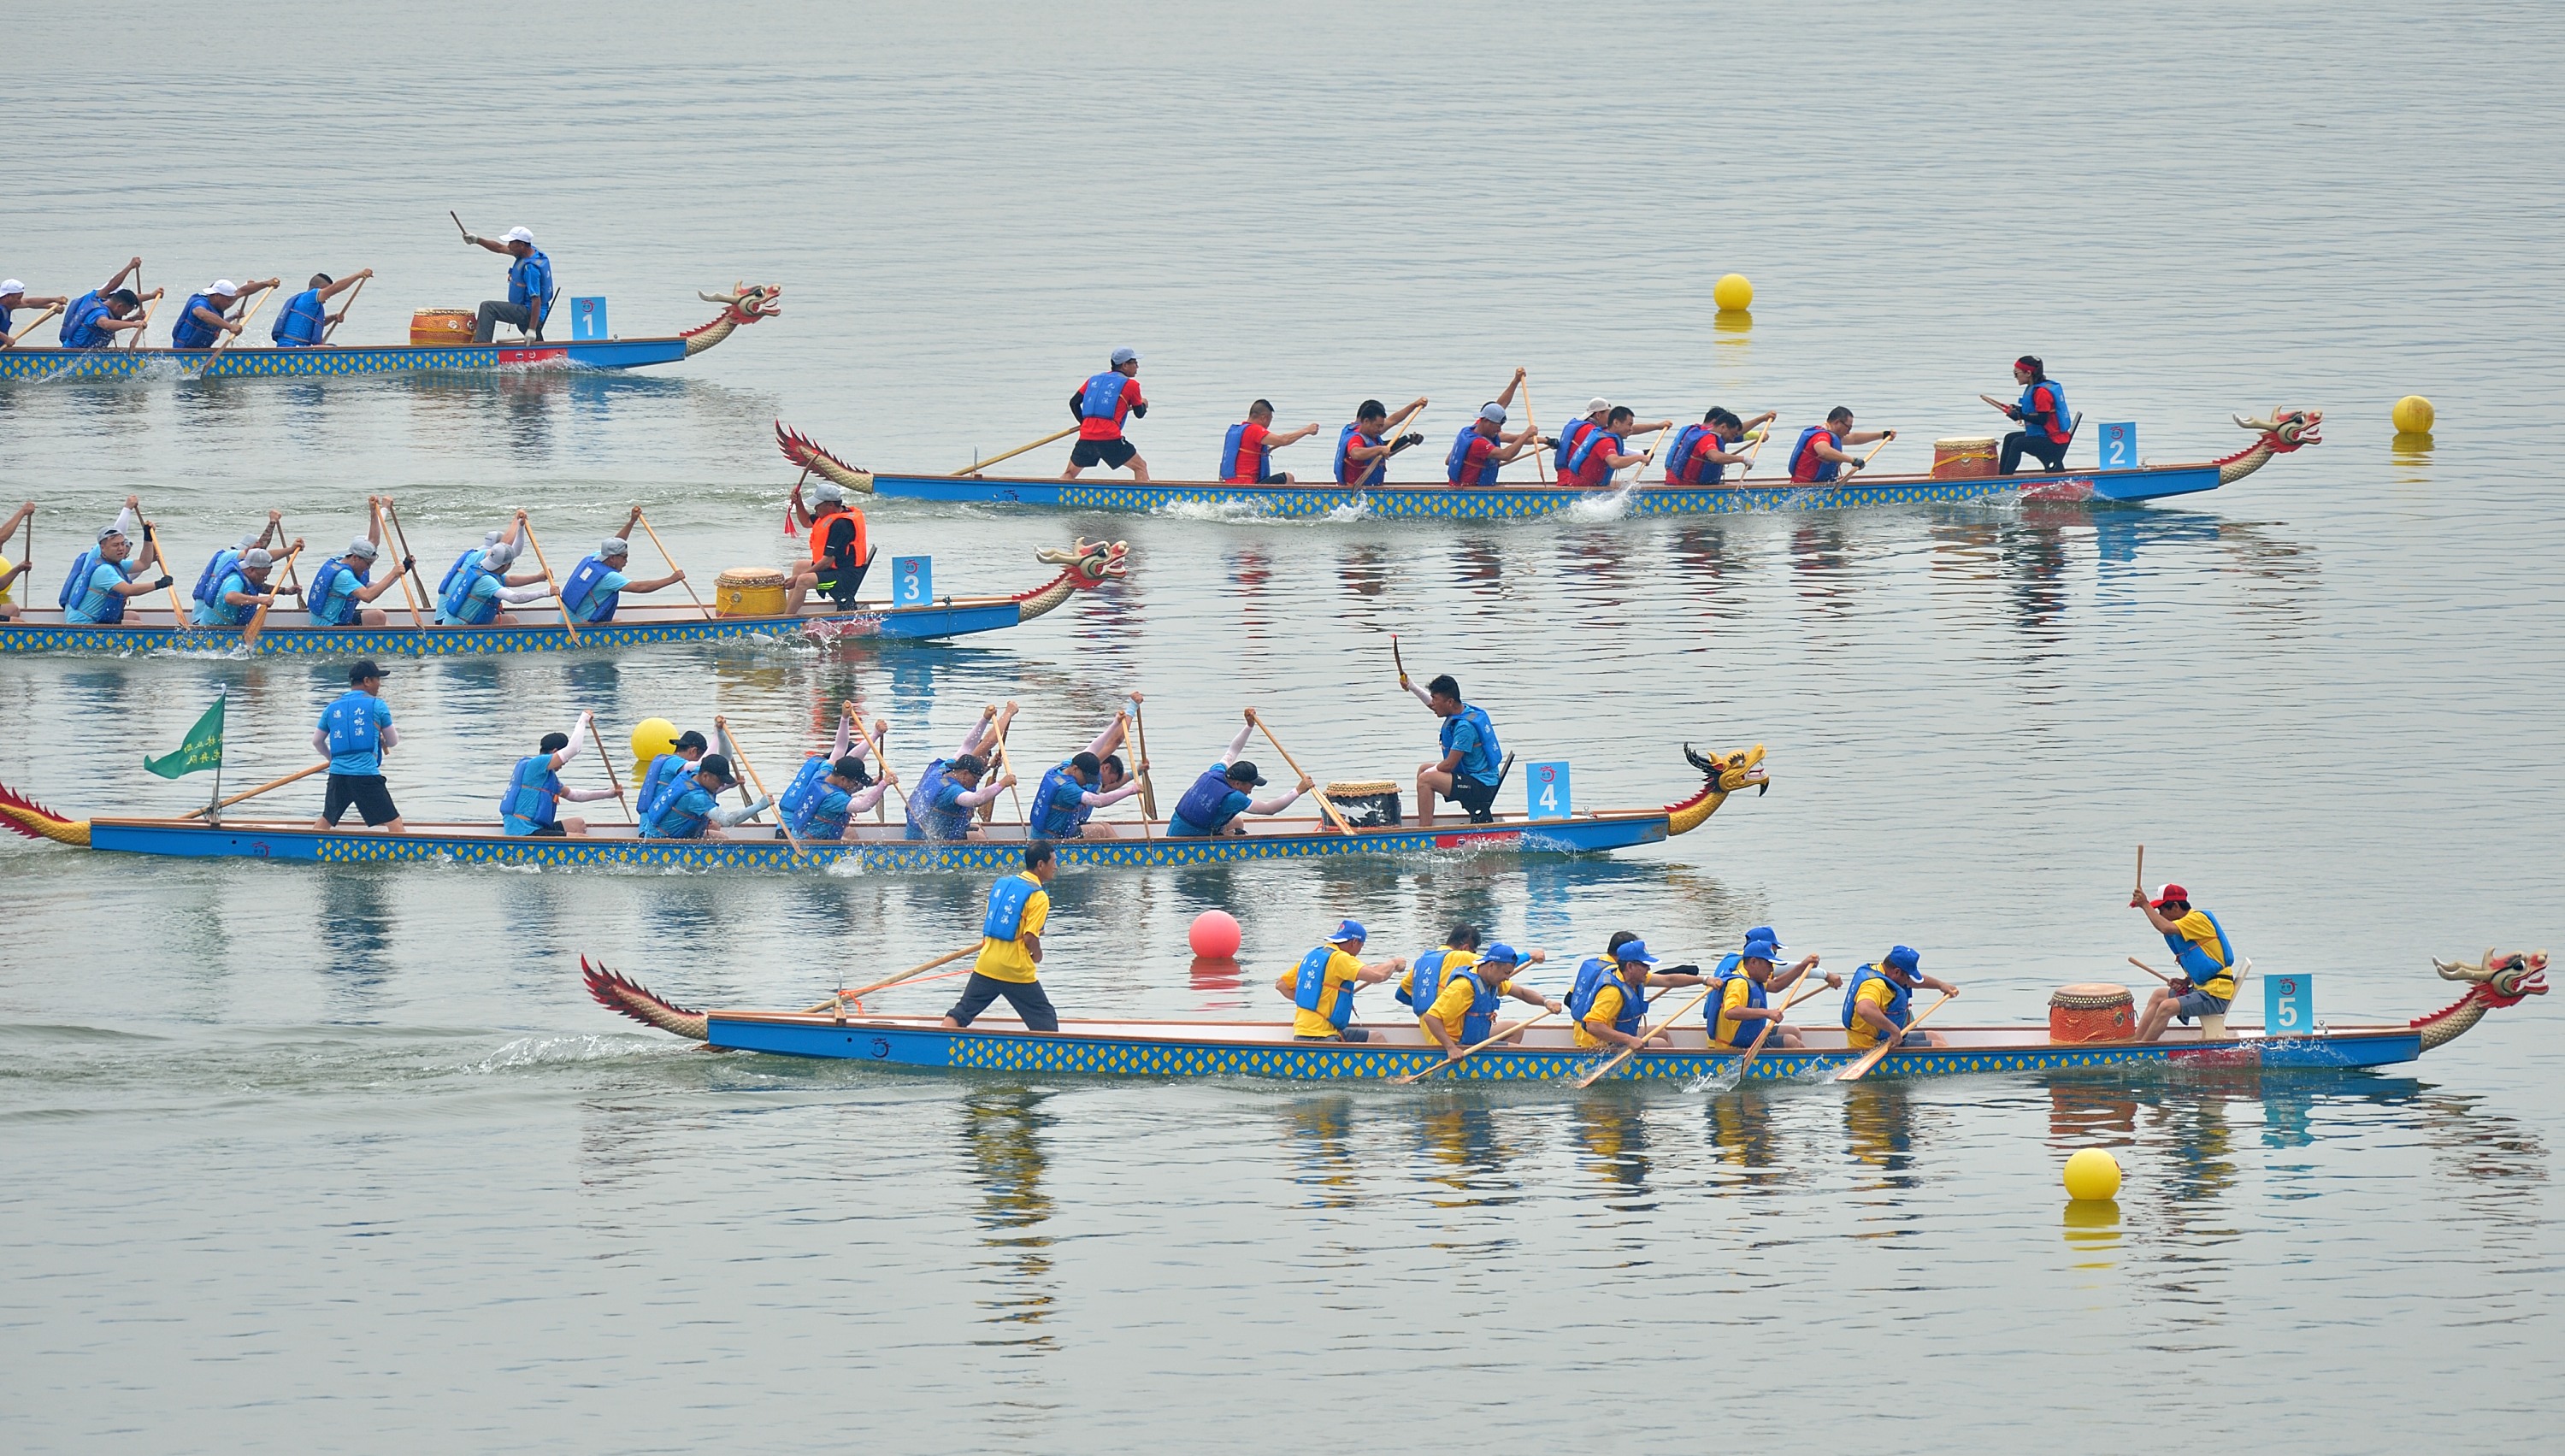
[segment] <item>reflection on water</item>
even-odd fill
[[[989,1292],[977,1300],[986,1324],[1001,1328],[973,1340],[975,1344],[1044,1353],[1057,1352],[1056,1336],[1039,1327],[1053,1313],[1057,1299],[1050,1237],[1040,1229],[1053,1214],[1053,1204],[1042,1184],[1048,1166],[1043,1137],[1056,1119],[1043,1109],[1050,1094],[1026,1086],[977,1087],[962,1100],[963,1140],[980,1200],[976,1218],[983,1231],[979,1244],[993,1256],[979,1261]]]
[[[1358,1170],[1349,1135],[1354,1098],[1351,1093],[1321,1093],[1291,1101],[1285,1110],[1283,1146],[1295,1169],[1291,1179],[1303,1192],[1303,1206],[1349,1210],[1361,1203]]]
[[[1571,1104],[1568,1121],[1581,1166],[1596,1176],[1608,1207],[1621,1211],[1646,1211],[1656,1207],[1649,1186],[1648,1134],[1642,1113],[1647,1099],[1635,1084],[1611,1084],[1594,1089]]]
[[[1508,1206],[1516,1201],[1520,1189],[1509,1166],[1515,1155],[1500,1142],[1494,1109],[1482,1098],[1469,1092],[1446,1090],[1432,1093],[1433,1100],[1415,1120],[1420,1150],[1426,1166],[1426,1180],[1449,1191],[1431,1196],[1430,1203],[1438,1209],[1467,1210]]]

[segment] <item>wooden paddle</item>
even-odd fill
[[[424,623],[408,570],[403,569],[400,578],[405,602],[412,616],[414,627],[423,631]],[[382,513],[385,508],[377,502],[369,505],[377,538],[384,535]],[[404,544],[402,556],[405,560],[409,558]]]
[[[287,572],[287,583],[293,595],[305,601],[308,608],[309,604],[299,581],[293,574],[289,563],[279,563]],[[275,527],[277,540],[281,545],[291,533],[284,527],[280,511]]]
[[[939,956],[891,977],[851,991],[842,989],[829,999],[806,1009],[802,1014],[811,1015],[844,1005],[847,1001],[858,1001],[862,997],[898,984],[967,955],[976,954],[981,948],[981,942],[975,942]]]
[[[387,497],[382,504],[383,513],[398,543],[404,562],[415,562],[415,556],[408,543],[394,504]],[[409,601],[414,623],[420,630],[424,631],[424,623],[420,613],[419,601],[428,600],[427,591],[423,584],[418,585],[414,597],[409,573],[405,569],[403,579],[405,601]]]
[[[174,573],[170,571],[168,554],[155,525],[146,520],[144,524],[146,544],[163,576],[171,578],[171,585],[166,589],[173,614],[173,628],[184,631],[188,625],[188,618],[174,585]]]
[[[1409,1085],[1429,1077],[1468,1058],[1477,1052],[1506,1039],[1556,1014],[1551,1011],[1545,1011],[1508,1027],[1498,1029],[1492,1036],[1414,1074],[1392,1080],[1393,1085]]]
[[[348,304],[340,311],[338,316],[327,323],[322,341],[324,345],[328,344],[337,327],[343,322],[371,276],[358,278],[355,286],[349,295]]]
[[[1627,484],[1630,488],[1639,485],[1646,470],[1672,429],[1672,425],[1661,425],[1637,432],[1656,436],[1633,470],[1633,474]],[[1605,490],[1619,489],[1607,478]]]
[[[1017,704],[1011,700],[997,718],[992,739],[997,766],[1004,775],[1010,778],[1014,777],[1006,742],[1006,736],[1013,717],[1018,710]],[[1023,809],[1020,794],[1012,784],[1008,790],[1020,819],[1025,825],[1030,838],[1031,824]],[[994,799],[982,807],[982,821],[984,825],[992,822],[994,815]]]
[[[1135,703],[1132,712],[1132,730],[1134,751],[1138,761],[1144,763],[1149,759],[1145,744],[1145,731],[1144,720],[1140,706]],[[1145,825],[1157,816],[1153,777],[1145,770],[1141,770],[1141,800]]]
[[[143,338],[147,332],[151,319],[156,312],[156,307],[166,289],[152,293],[142,315],[141,327],[129,332],[127,340],[123,346],[127,352],[137,351]]]
[[[1777,421],[1766,421],[1757,431],[1752,445],[1749,452],[1746,460],[1740,465],[1737,478],[1742,481],[1751,470],[1763,444],[1777,426]]]
[[[459,232],[467,242],[472,241],[472,236],[466,228],[460,222],[456,211],[449,209],[449,217],[454,220]]]
[[[1537,425],[1529,395],[1527,373],[1520,387],[1526,425],[1533,433],[1536,441],[1538,437]],[[1532,453],[1535,465],[1536,479],[1543,485],[1548,484],[1546,449],[1535,449]]]
[[[859,705],[847,705],[854,707],[853,724],[857,736],[865,745],[884,784],[900,797],[905,812],[908,803],[907,796],[898,787],[886,761],[886,750],[865,729],[862,712]],[[885,807],[878,798],[876,802],[876,823],[883,822],[886,814]]]
[[[45,323],[64,312],[64,306],[58,303],[48,307],[44,313],[20,329],[14,334],[6,336],[10,347],[15,347],[18,343]]]
[[[996,464],[1077,433],[1081,425],[1075,424],[999,455],[975,462],[971,465],[950,473],[950,477],[963,477],[976,474],[991,465]]]
[[[1780,1026],[1787,1012],[1815,995],[1818,990],[1827,989],[1822,977],[1812,969],[1806,979],[1813,983],[1798,996],[1786,998],[1780,1010],[1781,1014],[1766,1019],[1739,1064],[1741,1081],[1759,1053],[1769,1035]]]
[[[1309,778],[1259,715],[1250,708],[1247,715],[1283,760],[1297,779]],[[1332,821],[1340,832],[1350,838],[1356,833],[1340,811],[1313,781],[1311,792],[1328,819]]]
[[[560,607],[564,622],[574,645],[580,642],[579,626],[566,603],[562,601],[558,584],[549,566],[530,521],[526,524],[525,537],[537,556],[548,588]]]
[[[198,808],[178,817],[181,821],[199,819],[219,810],[328,770],[331,764],[326,760],[318,764],[246,791],[220,800],[214,804]]]
[[[1956,993],[1946,993],[1924,1012],[1913,1018],[1893,1036],[1885,1036],[1864,1056],[1835,1077],[1835,1081],[1842,1083],[1858,1081],[1874,1068],[1919,1025],[1953,999]]]
[[[1147,781],[1144,776],[1142,783],[1144,841],[1154,841],[1154,836],[1147,813],[1146,802],[1148,796]],[[1131,742],[1132,737],[1130,715],[1127,711],[1117,712],[1117,723],[1122,727],[1125,743]],[[1135,772],[1142,757],[1135,746],[1133,750]]]
[[[1657,1035],[1661,1034],[1684,1016],[1707,1000],[1717,983],[1703,987],[1699,994],[1653,1028],[1643,1026],[1632,1046],[1626,1047],[1591,1074],[1573,1084],[1576,1089],[1587,1088],[1631,1057]]]
[[[246,333],[247,326],[263,306],[270,294],[280,291],[276,286],[259,289],[250,308],[238,323],[242,333]],[[217,354],[227,351],[240,335],[227,333],[222,339],[216,342],[213,352]]]
[[[1894,438],[1894,431],[1884,432],[1883,438],[1874,444],[1873,448],[1859,460],[1859,466],[1865,468]],[[1849,473],[1841,478],[1849,479]]]
[[[2133,888],[2137,896],[2144,897],[2145,892],[2143,868],[2145,846],[2141,843],[2137,848],[2136,870]]]
[[[671,572],[680,572],[656,535],[654,528],[645,515],[636,506],[635,514]],[[702,601],[689,581],[681,581],[689,596],[707,621],[715,617],[714,610]]]
[[[273,587],[253,613],[243,632],[243,645],[253,644],[263,630],[267,615],[280,592]],[[294,558],[303,547],[299,544],[288,550],[278,567],[282,569],[289,569]]]
[[[739,746],[727,731],[726,719],[717,713],[714,718],[718,733],[750,783],[755,785],[758,797],[769,798],[762,780]],[[778,807],[778,823],[783,829],[797,862],[806,854],[803,844],[790,825],[789,820]]]
[[[594,716],[592,712],[588,715],[590,737],[608,777],[609,786],[613,789],[619,806],[629,822],[637,829],[638,819],[629,802],[625,799],[620,778],[612,762],[601,735],[595,731]]]

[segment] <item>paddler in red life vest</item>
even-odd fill
[[[1426,407],[1428,400],[1421,396],[1392,413],[1377,399],[1365,399],[1358,407],[1355,421],[1341,428],[1334,456],[1334,478],[1339,484],[1366,487],[1384,483],[1390,456],[1423,441],[1423,435],[1396,433],[1404,424]]]
[[[2022,391],[2017,402],[2010,405],[1982,393],[1981,398],[2023,426],[2002,439],[1998,473],[2005,475],[2015,474],[2023,454],[2033,456],[2049,471],[2061,470],[2075,428],[2062,388],[2046,376],[2042,360],[2026,355],[2014,362],[2013,377]]]
[[[1731,465],[1743,466],[1749,462],[1748,453],[1730,448],[1746,440],[1749,432],[1774,420],[1776,411],[1767,411],[1748,421],[1723,407],[1712,407],[1699,425],[1687,425],[1680,431],[1666,453],[1665,480],[1668,485],[1693,486],[1718,485],[1723,481],[1725,469]]]
[[[1495,1036],[1496,1013],[1507,996],[1553,1013],[1563,1009],[1564,1004],[1513,979],[1523,958],[1514,947],[1501,942],[1490,946],[1473,964],[1446,971],[1430,1004],[1419,1020],[1420,1029],[1452,1059]],[[1519,1042],[1519,1027],[1508,1039],[1509,1043]]]
[[[1490,487],[1500,484],[1500,468],[1538,447],[1541,439],[1531,426],[1510,435],[1503,430],[1515,395],[1526,376],[1519,366],[1498,398],[1482,406],[1476,418],[1462,428],[1447,455],[1447,482],[1455,486]]]
[[[1178,802],[1168,820],[1167,833],[1172,838],[1202,838],[1246,835],[1245,815],[1272,816],[1284,811],[1315,786],[1305,775],[1291,793],[1256,799],[1246,791],[1267,785],[1254,764],[1242,757],[1248,738],[1256,728],[1256,710],[1245,709],[1246,722],[1222,758],[1198,777]]]
[[[1435,762],[1419,766],[1416,782],[1419,825],[1432,825],[1438,794],[1461,806],[1473,822],[1487,822],[1503,774],[1502,749],[1492,723],[1485,711],[1462,700],[1456,679],[1448,673],[1435,676],[1421,689],[1402,671],[1399,683],[1441,719],[1440,743],[1445,753]]]
[[[1275,434],[1270,428],[1275,409],[1270,400],[1260,398],[1253,402],[1246,421],[1232,426],[1226,435],[1221,458],[1219,479],[1225,483],[1248,485],[1292,484],[1296,477],[1272,469],[1271,452],[1314,435],[1321,427],[1314,422],[1284,433]]]
[[[1614,407],[1607,398],[1598,396],[1590,400],[1584,416],[1570,423],[1547,442],[1554,450],[1552,473],[1564,484],[1569,471],[1568,461],[1587,436],[1603,427]]]
[[[1838,406],[1829,411],[1824,425],[1804,428],[1790,455],[1790,479],[1801,484],[1833,482],[1845,468],[1859,470],[1865,462],[1845,452],[1846,446],[1895,438],[1895,431],[1852,431],[1853,413],[1848,407]]]
[[[1405,958],[1395,957],[1367,964],[1358,959],[1368,936],[1361,922],[1344,918],[1332,934],[1304,955],[1295,970],[1282,973],[1275,983],[1277,991],[1294,1004],[1293,1032],[1295,1041],[1366,1043],[1372,1039],[1368,1030],[1350,1025],[1355,995],[1361,987],[1378,984],[1406,969]]]
[[[1674,423],[1670,418],[1644,425],[1636,424],[1633,411],[1624,405],[1610,408],[1602,425],[1585,433],[1578,445],[1568,453],[1560,484],[1587,489],[1600,489],[1610,486],[1614,470],[1645,463],[1647,456],[1623,452],[1622,444],[1630,434],[1671,429]]]
[[[1912,991],[1924,986],[1955,997],[1959,989],[1951,983],[1920,972],[1920,954],[1912,948],[1898,944],[1876,963],[1863,965],[1855,972],[1845,999],[1842,1020],[1849,1048],[1864,1052],[1878,1045],[1883,1037],[1900,1036],[1897,1045],[1905,1047],[1930,1047],[1946,1045],[1936,1033],[1906,1030],[1914,1019]]]
[[[1002,995],[1019,1015],[1028,1031],[1049,1033],[1058,1030],[1057,1014],[1037,977],[1043,954],[1040,933],[1047,924],[1049,902],[1046,887],[1056,871],[1052,847],[1037,842],[1024,849],[1024,871],[1000,880],[992,887],[984,920],[982,949],[959,999],[942,1020],[944,1029],[965,1029]]]
[[[1149,406],[1136,381],[1140,356],[1128,347],[1112,350],[1107,370],[1091,376],[1069,397],[1070,412],[1079,422],[1079,437],[1060,479],[1075,480],[1084,467],[1100,465],[1108,469],[1129,467],[1136,482],[1150,480],[1147,463],[1123,436],[1124,416],[1145,417]]]
[[[808,535],[809,559],[787,565],[787,613],[799,613],[808,595],[815,591],[830,598],[840,611],[847,608],[873,558],[864,514],[849,504],[841,487],[825,480],[813,489],[816,510],[804,503],[799,481],[792,492],[790,510]]]
[[[2166,883],[2151,901],[2143,891],[2134,892],[2129,904],[2144,911],[2152,927],[2161,934],[2184,974],[2153,992],[2137,1035],[2141,1042],[2159,1041],[2177,1017],[2187,1024],[2196,1017],[2225,1013],[2236,991],[2234,948],[2211,913],[2193,906],[2183,885]]]

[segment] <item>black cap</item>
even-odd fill
[[[705,749],[708,745],[706,739],[699,731],[687,730],[676,738],[672,745],[672,750],[692,749]]]
[[[717,754],[709,754],[697,764],[697,779],[709,774],[726,782],[735,782],[729,762],[725,756]]]
[[[1260,788],[1268,783],[1259,773],[1252,761],[1240,760],[1230,766],[1224,776],[1229,781],[1247,783]]]
[[[986,773],[986,765],[977,755],[963,754],[950,761],[947,768],[952,772],[974,774]]]
[[[371,659],[362,659],[350,666],[348,672],[348,680],[352,684],[361,682],[368,679],[378,679],[384,676],[384,670]]]

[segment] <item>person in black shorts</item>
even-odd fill
[[[349,669],[350,688],[325,711],[311,738],[315,750],[330,757],[330,768],[320,829],[334,831],[350,808],[357,810],[368,828],[382,828],[394,834],[406,831],[381,774],[381,754],[398,743],[390,709],[379,698],[384,670],[370,660],[360,660]]]
[[[1098,465],[1115,469],[1129,466],[1136,481],[1149,480],[1148,466],[1122,434],[1124,417],[1145,417],[1149,406],[1136,381],[1140,357],[1130,348],[1117,348],[1111,352],[1108,369],[1087,378],[1069,397],[1069,411],[1079,422],[1079,436],[1061,480],[1074,480],[1082,469]]]

